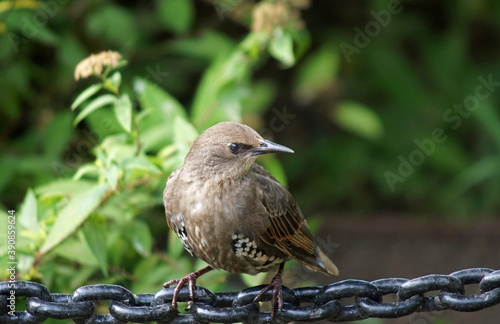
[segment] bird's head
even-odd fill
[[[232,122],[222,122],[205,130],[194,142],[185,160],[185,164],[189,164],[190,167],[203,169],[204,172],[227,173],[228,176],[239,176],[249,171],[256,158],[261,154],[274,153],[294,153],[291,149],[264,139],[253,129],[243,124]]]

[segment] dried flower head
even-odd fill
[[[97,54],[93,54],[83,60],[79,62],[75,69],[75,75],[74,73],[75,80],[86,78],[92,75],[102,75],[104,66],[117,67],[122,56],[118,52],[110,51],[105,51]]]
[[[299,9],[307,9],[310,5],[310,0],[289,0],[288,2],[291,7]]]
[[[252,26],[252,30],[256,32],[263,31],[268,32],[272,32],[275,28],[280,27],[284,28],[289,27],[295,29],[299,29],[303,27],[303,23],[300,19],[300,13],[299,9],[301,9],[308,6],[309,2],[308,0],[292,0],[288,1],[284,0],[279,0],[278,2],[272,3],[267,2],[259,4],[255,6],[252,14],[253,18]]]
[[[252,31],[261,31],[272,32],[273,29],[278,26],[284,26],[284,25],[288,19],[289,14],[287,9],[283,3],[278,3],[274,4],[270,3],[261,3],[263,4],[256,5],[253,14]]]

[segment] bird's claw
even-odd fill
[[[196,279],[207,272],[208,272],[214,269],[210,265],[198,271],[193,272],[187,275],[183,278],[170,280],[163,284],[164,288],[168,288],[173,285],[176,285],[173,292],[172,301],[172,306],[177,312],[178,310],[177,300],[181,289],[184,285],[188,284],[190,299],[188,302],[188,307],[184,310],[189,310],[194,300],[194,290],[196,283]]]
[[[178,279],[168,281],[163,284],[164,288],[168,288],[173,285],[176,285],[173,292],[172,303],[173,308],[178,311],[177,299],[181,289],[184,285],[188,284],[189,290],[190,299],[188,303],[188,308],[190,307],[194,299],[194,289],[196,282],[197,275],[196,277],[193,273],[189,273],[186,277]]]

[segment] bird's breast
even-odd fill
[[[188,182],[182,184],[183,190],[168,190],[172,196],[169,204],[169,198],[165,196],[165,204],[169,206],[167,214],[177,235],[181,240],[187,250],[214,267],[231,272],[241,272],[254,274],[263,271],[268,271],[278,266],[284,259],[281,254],[274,255],[272,249],[262,246],[262,242],[258,238],[258,231],[265,228],[264,220],[259,213],[259,206],[255,199],[254,194],[256,189],[250,185],[238,184],[233,180],[219,181]]]

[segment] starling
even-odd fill
[[[264,139],[253,129],[245,125],[233,122],[222,122],[207,129],[195,140],[185,159],[183,166],[172,173],[167,180],[163,198],[168,226],[179,238],[188,252],[206,262],[210,265],[181,279],[172,280],[165,283],[164,288],[175,284],[172,305],[177,310],[177,297],[183,285],[189,284],[191,303],[194,297],[194,286],[198,277],[212,269],[222,269],[232,273],[246,273],[254,275],[258,273],[279,270],[270,284],[254,299],[258,302],[266,292],[272,289],[272,317],[277,306],[279,310],[283,307],[282,288],[282,273],[285,262],[294,259],[313,269],[325,274],[338,275],[338,269],[316,244],[302,213],[289,191],[255,161],[259,155],[270,153],[294,153],[291,149]]]

